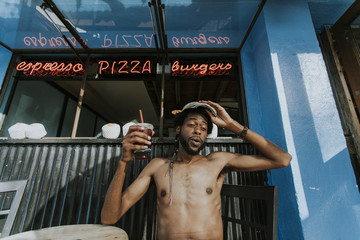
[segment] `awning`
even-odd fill
[[[154,49],[159,48],[160,50],[182,48],[239,48],[243,41],[252,22],[260,11],[265,1],[257,0],[230,0],[226,1],[204,0],[169,0],[165,1],[157,0],[148,1],[142,0],[58,0],[12,1],[8,0],[0,2],[0,25],[2,29],[0,37],[1,44],[10,50],[68,49],[72,46],[78,51],[86,51],[112,49]]]

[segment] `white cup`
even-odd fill
[[[108,123],[102,127],[102,135],[104,138],[111,139],[115,139],[119,137],[121,130],[120,125],[115,123]]]

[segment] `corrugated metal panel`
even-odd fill
[[[224,225],[224,240],[231,239],[262,240],[273,240],[277,239],[277,208],[278,190],[276,186],[237,186],[224,184],[221,192],[222,198],[222,213]]]
[[[13,227],[12,234],[30,230],[60,225],[100,223],[100,212],[105,194],[116,169],[121,152],[121,144],[120,140],[112,141],[98,139],[96,140],[28,140],[24,141],[10,140],[0,140],[0,181],[28,179],[28,183]],[[149,192],[121,219],[117,225],[126,231],[131,239],[141,239],[146,228],[146,239],[155,239],[156,233],[156,198],[154,186],[152,186]],[[214,151],[225,151],[249,154],[256,154],[255,150],[248,144],[236,142],[228,143],[213,141],[209,141],[202,153],[207,154]],[[266,181],[266,172],[258,172],[254,173],[229,173],[224,183],[247,185],[263,185]],[[154,141],[153,148],[153,156],[160,157],[168,157],[172,155],[174,142],[170,140]],[[132,161],[127,173],[124,186],[125,188],[136,178],[148,162],[142,161]],[[1,201],[4,196],[0,196]]]

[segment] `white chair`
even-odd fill
[[[7,193],[15,192],[15,193],[11,202],[10,208],[5,210],[1,209],[0,212],[0,216],[5,215],[7,215],[5,222],[3,226],[2,231],[0,234],[0,238],[6,237],[10,234],[15,218],[17,212],[24,192],[27,182],[27,180],[18,180],[14,181],[0,182],[0,192],[5,193],[9,192]],[[5,196],[5,194],[2,195]]]

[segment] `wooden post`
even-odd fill
[[[76,110],[74,122],[72,131],[71,138],[75,138],[76,136],[77,129],[80,115],[83,98],[85,90],[86,81],[88,69],[90,59],[90,55],[88,55],[86,60],[86,64],[84,74],[83,74],[81,86],[79,95],[78,102]]]

